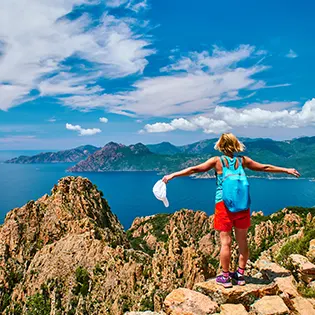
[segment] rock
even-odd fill
[[[312,221],[312,214],[309,212],[307,215],[306,219],[307,223],[311,223]]]
[[[311,260],[315,260],[315,239],[312,239],[310,242],[309,250],[307,254],[307,257]]]
[[[181,314],[190,315],[202,315],[213,314],[217,312],[219,308],[217,303],[213,302],[210,298],[202,294],[188,289],[181,288],[173,291],[167,296],[164,302],[165,306],[165,310],[167,314],[174,315],[183,315]]]
[[[261,315],[282,315],[289,314],[290,312],[288,308],[283,301],[279,296],[264,296],[263,298],[257,301],[251,306],[251,310],[254,314]]]
[[[315,289],[315,281],[313,281],[309,283],[308,286],[310,288]]]
[[[155,312],[149,311],[146,311],[142,312],[127,312],[123,314],[125,315],[167,315],[163,312]]]
[[[302,297],[298,296],[292,300],[294,308],[299,315],[315,315],[315,311],[313,306],[311,302],[306,299]]]
[[[248,313],[245,308],[242,304],[225,304],[221,305],[221,315],[244,315],[248,314]]]
[[[262,297],[266,295],[273,295],[278,293],[279,289],[277,284],[273,282],[269,284],[261,284],[262,281],[255,279],[256,284],[252,283],[247,283],[246,286],[234,286],[231,288],[226,289],[219,285],[217,285],[215,279],[208,280],[210,281],[195,284],[194,289],[210,297],[211,299],[219,304],[230,303],[236,304],[240,303],[246,306],[250,305],[257,299]]]
[[[295,297],[299,295],[299,294],[295,285],[295,281],[296,282],[293,276],[291,275],[287,277],[283,277],[275,278],[274,281],[278,286],[281,293],[283,293],[287,294],[289,298]]]
[[[255,263],[255,267],[259,269],[261,273],[271,281],[274,281],[278,286],[280,292],[288,295],[288,297],[294,297],[299,295],[295,285],[295,281],[293,276],[291,275],[290,271],[279,265],[265,258],[261,258]]]
[[[291,275],[290,271],[273,262],[272,263],[269,259],[263,258],[260,259],[255,262],[255,267],[259,269],[262,274],[266,276],[269,280],[273,280],[278,277],[283,277]]]
[[[291,254],[289,257],[290,261],[295,268],[296,268],[300,275],[300,277],[304,282],[309,283],[313,280],[315,279],[315,265],[309,261],[306,257],[298,254]]]

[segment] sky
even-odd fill
[[[146,144],[167,141],[180,145],[218,136],[223,132],[233,132],[238,136],[256,138],[266,137],[281,140],[315,135],[315,46],[313,14],[315,10],[315,2],[310,0],[294,1],[263,1],[152,0],[0,0],[0,150],[49,149],[53,150],[70,148],[85,144],[102,146],[111,141],[127,144],[141,142]]]

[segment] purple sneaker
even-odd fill
[[[242,286],[246,284],[246,282],[244,276],[239,274],[238,272],[230,272],[230,277],[231,277],[233,282],[234,282],[238,285]]]
[[[233,285],[231,279],[231,277],[225,277],[222,275],[220,275],[216,277],[216,283],[223,286],[225,288],[231,288]]]

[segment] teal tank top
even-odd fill
[[[219,203],[219,202],[223,201],[223,192],[222,188],[223,178],[223,174],[216,174],[216,190],[215,199],[215,203]]]

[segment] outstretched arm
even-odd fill
[[[169,175],[164,176],[163,181],[166,183],[176,177],[187,176],[191,175],[195,173],[199,173],[208,171],[213,168],[214,168],[217,160],[217,157],[213,157],[211,158],[205,162],[196,166],[190,167],[185,169],[178,172],[173,173]]]
[[[263,164],[259,163],[253,160],[248,157],[244,157],[244,166],[249,169],[255,171],[267,172],[278,173],[284,173],[292,175],[296,177],[300,177],[300,175],[299,173],[296,169],[292,168],[286,168],[274,166],[275,165]]]

